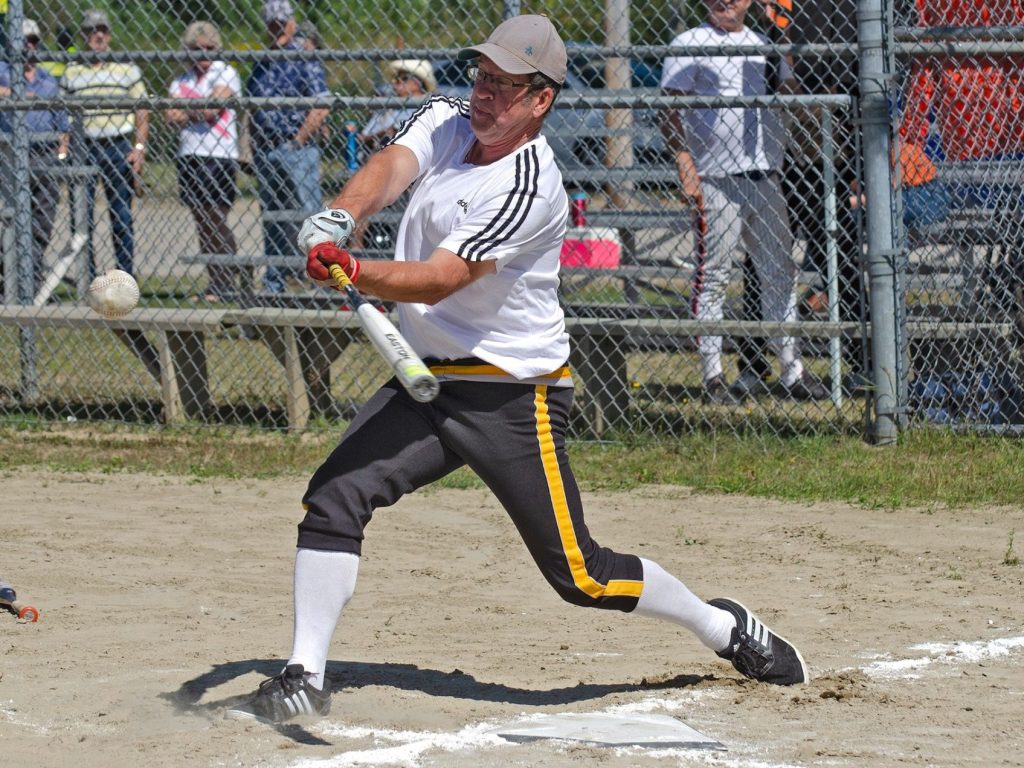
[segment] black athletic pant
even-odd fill
[[[430,404],[417,403],[392,379],[367,402],[324,464],[313,475],[303,501],[308,513],[299,526],[298,547],[359,554],[365,527],[376,509],[390,506],[406,493],[433,482],[465,464],[480,476],[505,508],[545,578],[564,600],[577,605],[632,611],[643,587],[642,564],[637,556],[620,554],[596,544],[585,525],[580,495],[565,450],[565,434],[573,396],[573,388],[526,384],[443,381],[440,395]]]

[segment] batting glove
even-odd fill
[[[338,264],[353,283],[357,280],[360,269],[360,262],[345,250],[337,247],[332,243],[321,243],[312,247],[308,254],[306,272],[320,286],[338,289],[339,287],[330,274],[329,269],[330,264]]]
[[[305,219],[299,231],[297,238],[297,243],[302,252],[308,254],[313,247],[322,243],[330,243],[340,248],[344,247],[355,228],[355,221],[351,214],[345,209],[327,209]]]

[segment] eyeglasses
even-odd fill
[[[519,82],[503,75],[496,75],[485,72],[478,66],[472,66],[467,69],[467,73],[471,81],[476,85],[486,84],[495,88],[500,91],[505,92],[531,86],[531,82]]]
[[[87,28],[83,31],[86,37],[88,37],[98,33],[105,34],[110,34],[110,30],[108,28],[100,26],[100,27]]]

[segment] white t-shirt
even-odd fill
[[[239,155],[237,122],[235,112],[229,109],[223,109],[214,123],[192,122],[183,127],[180,136],[178,156],[198,156],[237,159]],[[216,86],[226,86],[234,96],[241,93],[240,77],[233,67],[222,61],[214,61],[207,72],[200,78],[193,67],[172,82],[169,91],[171,98],[210,98]]]
[[[497,272],[483,277],[436,304],[403,303],[398,306],[402,332],[419,355],[448,359],[477,357],[521,379],[547,374],[565,364],[569,353],[568,336],[558,298],[560,252],[568,215],[568,199],[552,152],[543,136],[539,136],[509,155],[484,167],[464,162],[473,140],[466,101],[437,95],[422,105],[397,133],[393,141],[415,152],[420,170],[398,232],[395,258],[399,261],[424,261],[438,248],[447,249],[470,261],[494,260]]]
[[[681,113],[688,146],[701,176],[720,177],[752,171],[777,170],[781,167],[785,142],[785,129],[777,110],[737,108],[683,109]],[[700,96],[755,96],[768,94],[765,56],[709,55],[692,57],[667,57],[663,65],[662,88]],[[705,23],[682,33],[673,40],[671,46],[706,46],[765,45],[768,39],[745,27],[741,32],[729,33],[718,30]],[[779,81],[790,79],[793,73],[785,61],[780,61]]]

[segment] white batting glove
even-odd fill
[[[299,231],[297,238],[297,244],[303,253],[308,253],[314,246],[324,243],[332,243],[342,249],[355,229],[355,221],[351,214],[345,209],[326,209],[305,219]]]

